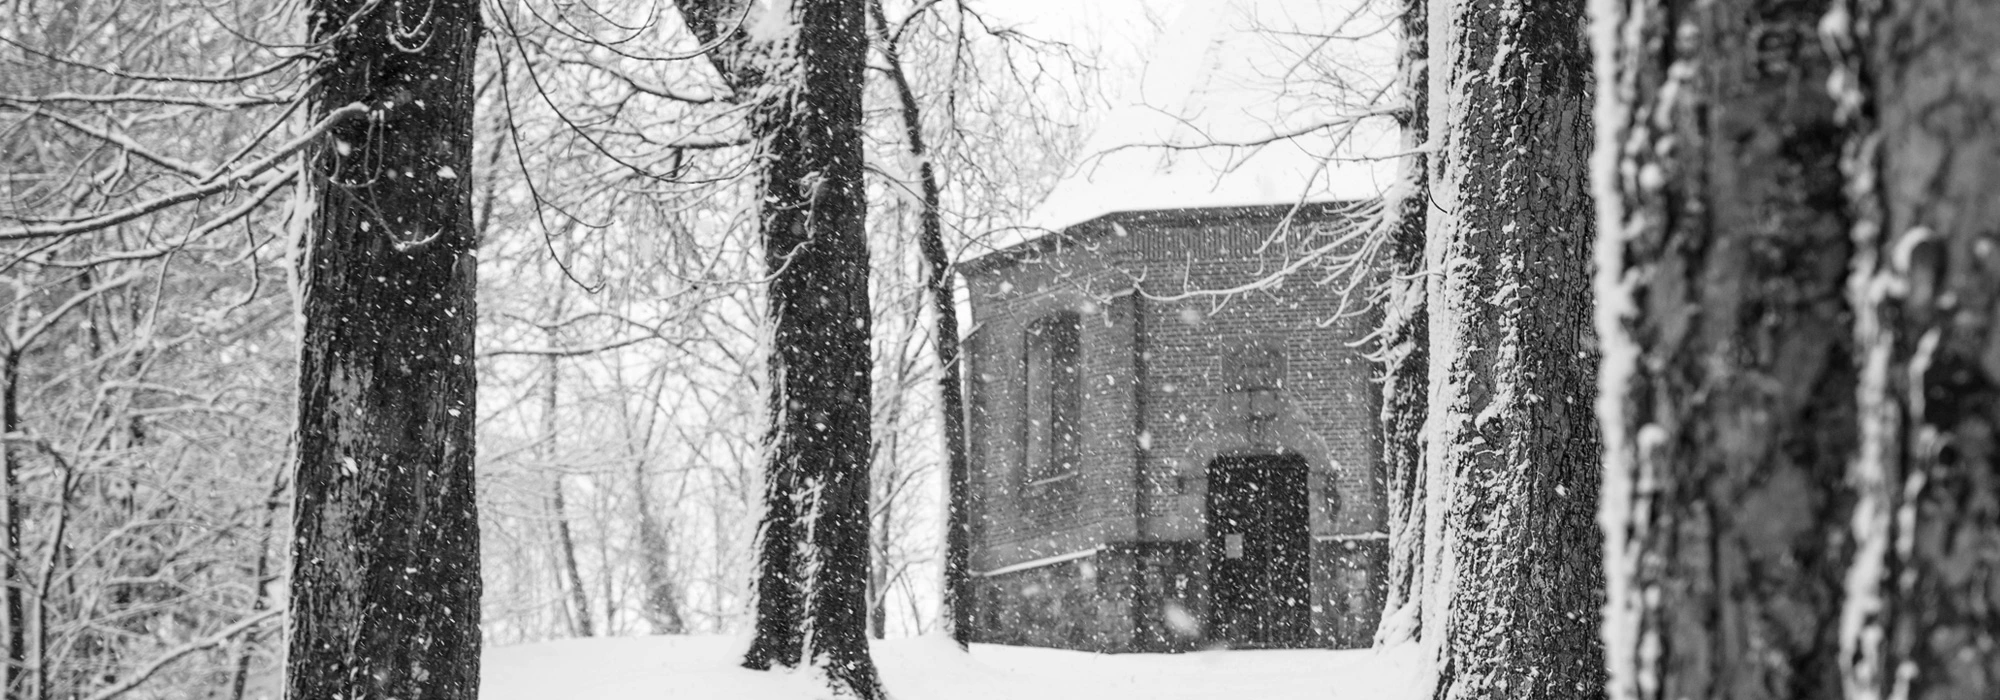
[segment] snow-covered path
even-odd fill
[[[976,644],[970,656],[959,653],[947,640],[927,637],[876,642],[874,654],[893,700],[1375,700],[1406,696],[1414,657],[1410,650],[1353,650],[1216,651],[1174,655],[1109,655]],[[814,680],[797,674],[754,672],[735,667],[744,639],[695,636],[571,640],[491,649],[484,655],[482,700],[809,700],[826,696]]]

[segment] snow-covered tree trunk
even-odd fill
[[[862,142],[862,97],[867,46],[865,0],[806,0],[745,8],[725,0],[681,0],[680,6],[696,36],[718,48],[709,55],[737,98],[751,103],[750,131],[757,141],[759,228],[770,278],[767,305],[773,345],[769,361],[771,422],[757,557],[755,636],[744,662],[750,668],[808,665],[824,671],[835,690],[869,700],[880,696],[879,681],[867,647],[870,509],[869,451],[871,443],[871,317]]]
[[[1775,3],[1752,0],[1594,0],[1598,70],[1599,331],[1604,351],[1599,408],[1605,444],[1601,517],[1606,539],[1605,643],[1612,698],[1837,698],[1836,628],[1842,560],[1838,534],[1846,524],[1841,482],[1853,448],[1855,376],[1848,310],[1841,297],[1850,249],[1837,168],[1842,142],[1825,84],[1831,64],[1814,33],[1831,0]]]
[[[2000,201],[1993,189],[2000,176],[2000,5],[1987,0],[1841,0],[1823,26],[1844,55],[1835,90],[1850,129],[1845,165],[1856,246],[1848,297],[1853,307],[1860,368],[1858,407],[1861,446],[1849,480],[1855,485],[1854,561],[1847,583],[1840,638],[1847,698],[2000,698],[2000,463],[2000,241]]]
[[[1427,219],[1426,261],[1430,349],[1422,642],[1436,656],[1434,698],[1588,698],[1602,693],[1603,669],[1598,635],[1601,547],[1595,521],[1599,452],[1594,416],[1587,271],[1593,219],[1587,183],[1591,89],[1581,0],[1437,0],[1430,9],[1430,187],[1436,208]]]
[[[1424,425],[1428,395],[1428,322],[1425,292],[1424,253],[1429,194],[1426,156],[1422,151],[1428,139],[1427,0],[1403,0],[1399,88],[1403,103],[1399,116],[1405,155],[1402,173],[1385,211],[1389,228],[1383,268],[1376,294],[1383,318],[1377,331],[1378,361],[1382,363],[1381,416],[1386,483],[1388,556],[1383,624],[1377,634],[1377,645],[1393,644],[1414,637],[1421,619],[1418,588],[1422,575],[1424,506]]]
[[[304,271],[295,521],[287,697],[474,699],[479,677],[481,591],[473,466],[475,266],[470,182],[474,59],[481,27],[477,1],[435,0],[420,7],[360,0],[318,0],[311,9],[310,36],[321,52],[312,85],[311,110],[316,122],[357,103],[366,106],[310,148],[307,157],[312,212]]]

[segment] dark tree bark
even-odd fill
[[[1424,549],[1424,425],[1428,404],[1428,322],[1423,254],[1429,201],[1427,156],[1420,151],[1428,139],[1428,0],[1403,0],[1399,89],[1404,105],[1398,116],[1405,155],[1399,189],[1385,204],[1389,227],[1377,297],[1383,316],[1377,332],[1382,377],[1381,421],[1389,551],[1383,620],[1375,642],[1383,646],[1414,638],[1422,618],[1419,593]]]
[[[1806,700],[1839,696],[1836,636],[1843,557],[1838,537],[1847,520],[1842,480],[1854,447],[1854,374],[1849,312],[1841,297],[1850,250],[1838,168],[1842,140],[1825,84],[1832,64],[1814,35],[1830,0],[1773,3],[1754,0],[1597,0],[1600,86],[1598,186],[1601,227],[1597,277],[1604,360],[1599,408],[1606,446],[1602,517],[1607,543],[1605,636],[1611,697],[1623,699],[1721,698]]]
[[[681,0],[682,12],[699,39],[718,48],[709,54],[739,99],[753,100],[750,129],[757,142],[759,223],[770,280],[767,311],[774,344],[769,360],[771,427],[762,520],[759,525],[755,637],[743,663],[755,669],[806,664],[824,669],[836,691],[872,699],[880,696],[879,681],[867,648],[871,415],[870,312],[862,154],[862,104],[867,32],[864,0],[798,0],[785,7],[796,33],[784,41],[760,45],[744,34],[733,3]]]
[[[1445,0],[1433,6],[1430,21],[1430,184],[1438,212],[1427,220],[1426,270],[1429,274],[1430,399],[1427,449],[1425,595],[1421,639],[1437,656],[1437,698],[1576,698],[1602,695],[1603,669],[1598,635],[1601,599],[1600,542],[1595,523],[1599,449],[1592,412],[1594,362],[1583,339],[1589,330],[1588,255],[1593,223],[1585,163],[1589,148],[1590,72],[1582,36],[1582,0]]]
[[[13,443],[24,426],[19,408],[22,350],[13,346],[10,332],[8,346],[0,349],[0,486],[5,492],[0,498],[0,508],[4,508],[4,515],[0,515],[0,530],[8,556],[0,564],[0,588],[4,588],[4,604],[5,658],[0,667],[0,690],[11,700],[28,696],[26,626],[22,572],[18,562],[21,552],[22,507],[20,473],[22,458]]]
[[[307,153],[313,203],[304,282],[293,575],[287,697],[301,700],[331,698],[476,698],[480,658],[479,555],[473,468],[475,378],[473,349],[475,266],[470,185],[474,57],[481,28],[478,2],[437,0],[421,4],[319,0],[310,17],[310,39],[326,46],[314,75],[310,110],[321,119],[359,103],[368,111],[341,123]]]
[[[879,0],[869,0],[869,9],[877,29],[876,36],[886,64],[886,71],[898,98],[899,112],[911,158],[917,163],[921,202],[919,213],[919,241],[927,269],[927,285],[934,312],[933,348],[942,373],[939,380],[945,452],[947,459],[946,481],[947,489],[942,602],[944,623],[953,640],[962,648],[968,646],[972,629],[972,603],[970,514],[971,478],[967,454],[960,343],[950,256],[943,242],[940,182],[923,131],[921,110],[902,61],[897,37],[891,35]]]
[[[1856,315],[1861,446],[1850,479],[1857,491],[1854,522],[1855,561],[1847,583],[1841,642],[1847,698],[1971,699],[2000,697],[2000,471],[2000,253],[2000,200],[1993,191],[2000,167],[2000,6],[1988,0],[1841,0],[1824,26],[1844,54],[1836,91],[1851,129],[1845,163],[1849,197],[1856,213],[1854,272],[1847,291]]]

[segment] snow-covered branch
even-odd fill
[[[142,685],[163,669],[189,655],[218,646],[278,616],[283,610],[271,609],[244,618],[207,637],[171,649],[150,662],[126,675],[122,681],[102,689],[90,696],[90,700],[111,700]]]
[[[201,199],[252,182],[263,188],[270,183],[254,179],[348,119],[363,115],[368,109],[366,105],[357,102],[336,109],[311,129],[262,158],[202,185],[176,191],[117,210],[79,219],[53,222],[39,222],[17,227],[0,228],[0,241],[33,239],[76,235],[117,225],[184,203]],[[290,178],[292,173],[281,173],[277,178]]]

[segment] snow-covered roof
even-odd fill
[[[1374,108],[1391,77],[1393,39],[1385,18],[1358,10],[1359,0],[1190,0],[1155,44],[1135,95],[1103,116],[1080,161],[1025,222],[1034,230],[1058,230],[1114,212],[1362,199],[1378,196],[1389,184],[1394,164],[1387,160],[1352,160],[1356,156],[1382,156],[1396,148],[1393,124],[1383,116],[1362,121],[1350,135],[1340,128],[1313,129]]]

